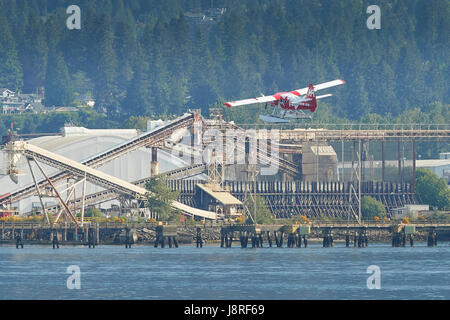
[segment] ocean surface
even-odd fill
[[[366,248],[345,248],[345,244],[337,243],[331,248],[324,248],[319,244],[312,243],[306,248],[276,248],[242,249],[236,245],[231,248],[221,248],[217,244],[198,249],[192,246],[181,246],[177,248],[154,248],[150,246],[134,246],[130,249],[120,246],[98,246],[94,249],[69,246],[54,250],[50,247],[29,245],[17,250],[14,245],[0,246],[0,299],[167,299],[171,300],[196,299],[226,300],[231,299],[249,300],[254,299],[272,300],[283,299],[385,299],[450,299],[450,245],[443,242],[436,247],[427,247],[425,243],[417,243],[414,247],[394,248],[387,244],[371,244]],[[367,280],[373,273],[367,273],[367,268],[372,265],[378,266],[380,271],[380,289],[368,289]],[[79,283],[67,270],[69,266],[79,266]],[[68,289],[68,277],[71,285],[80,283],[80,289]]]

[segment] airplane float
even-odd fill
[[[339,79],[315,85],[309,84],[308,87],[288,92],[280,92],[273,95],[254,98],[236,101],[226,102],[224,105],[231,107],[241,106],[255,104],[265,104],[274,108],[274,109],[271,115],[261,115],[259,116],[262,121],[272,123],[282,123],[289,122],[289,119],[311,119],[317,107],[317,100],[332,96],[332,94],[327,94],[319,96],[316,96],[315,92],[321,90],[347,83],[343,80]]]

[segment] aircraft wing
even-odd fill
[[[317,100],[333,96],[332,94],[325,94],[327,95],[316,96],[316,98]]]
[[[263,96],[261,97],[248,99],[236,101],[233,101],[225,103],[226,106],[231,107],[247,105],[259,103],[265,103],[272,102],[278,100],[278,99],[273,96]]]
[[[228,102],[224,104],[229,107],[233,107],[261,103],[266,103],[275,101],[280,100],[280,93],[273,95],[269,96],[265,96],[243,100],[235,101]],[[343,80],[338,79],[338,80],[331,81],[324,83],[319,84],[314,86],[314,90],[316,91],[336,86],[347,83]],[[300,89],[289,92],[297,96],[306,95],[308,91],[308,87]],[[328,97],[331,95],[318,96],[317,99]]]
[[[347,83],[343,80],[337,79],[339,80],[335,80],[320,84],[314,85],[314,90],[316,91],[332,87],[340,85]],[[308,91],[308,87],[305,88],[300,89],[296,90],[290,92],[293,93],[293,94],[301,96],[306,94]]]

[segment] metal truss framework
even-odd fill
[[[413,173],[415,177],[415,142],[431,140],[450,141],[450,131],[448,127],[442,128],[401,128],[390,130],[378,129],[365,130],[365,128],[344,130],[316,129],[280,130],[280,138],[283,142],[294,143],[326,141],[354,142],[351,162],[357,165],[352,167],[352,176],[346,191],[339,195],[332,194],[328,195],[307,191],[305,195],[299,194],[293,195],[289,201],[289,195],[279,194],[261,194],[265,199],[270,209],[277,215],[305,214],[313,216],[317,216],[328,210],[334,210],[337,216],[351,216],[361,221],[361,196],[368,194],[361,188],[363,183],[362,170],[364,151],[360,150],[365,148],[364,143],[368,141],[403,141],[413,141]],[[215,128],[222,130],[229,128],[240,130],[245,130],[235,124],[223,122],[219,124],[203,119],[196,113],[190,113],[174,120],[164,126],[143,134],[105,151],[82,162],[82,164],[93,168],[98,167],[123,155],[143,147],[153,146],[172,149],[164,143],[171,134],[180,128],[193,127],[197,123],[202,122],[204,129]],[[59,210],[60,208],[44,208],[41,197],[41,191],[51,186],[51,182],[66,181],[70,178],[79,184],[83,177],[76,173],[70,172],[61,167],[62,171],[38,182],[33,174],[34,184],[21,189],[2,199],[1,203],[11,203],[35,194],[39,195],[43,210]],[[375,193],[370,195],[383,202],[390,209],[409,203],[415,203],[414,195],[415,183],[411,187],[412,191],[408,193],[395,194]],[[65,208],[71,201],[75,209],[79,206],[85,208],[83,204],[96,203],[110,200],[118,196],[117,190],[109,189],[101,192],[72,200],[67,200],[66,206],[61,204]],[[190,166],[174,170],[167,175],[174,179],[184,178],[198,174],[207,170],[206,164],[195,164]],[[276,160],[281,169],[294,176],[299,172],[296,165],[278,156]],[[269,153],[257,152],[258,158],[261,162],[274,161]],[[182,193],[180,197],[181,202],[189,205],[196,206],[191,199]],[[148,178],[133,183],[141,186],[145,184]],[[384,153],[382,171],[384,180]],[[69,210],[64,209],[66,214],[70,216]],[[399,176],[401,171],[401,165],[399,161]],[[32,154],[29,158],[36,160]],[[236,150],[241,153],[245,150]],[[297,151],[300,146],[296,145]],[[356,143],[358,147],[356,152]]]
[[[353,183],[332,182],[304,182],[300,181],[280,182],[258,182],[251,182],[225,182],[226,186],[230,188],[231,193],[240,200],[244,201],[246,192],[253,193],[256,184],[256,195],[263,197],[270,211],[278,218],[290,218],[296,215],[304,215],[308,217],[338,217],[356,220],[351,210],[357,211],[358,202],[352,194]],[[411,184],[407,184],[380,182],[362,182],[361,187],[361,196],[370,196],[383,203],[388,210],[388,214],[392,213],[392,209],[404,206],[405,204],[417,204]],[[169,181],[170,188],[180,191],[179,201],[192,206],[196,205],[193,197],[195,190],[196,181]]]

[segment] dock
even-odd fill
[[[332,247],[335,239],[345,240],[346,246],[366,247],[371,234],[381,233],[390,235],[394,247],[405,246],[408,241],[412,247],[414,242],[414,236],[418,234],[425,235],[429,246],[437,246],[437,240],[440,234],[446,234],[450,232],[450,224],[434,222],[417,222],[409,224],[386,222],[367,222],[362,224],[351,222],[325,222],[321,221],[307,224],[289,224],[255,225],[216,223],[197,224],[189,227],[194,230],[191,238],[192,244],[201,249],[206,241],[204,233],[213,229],[220,231],[220,248],[231,248],[237,242],[241,248],[284,247],[307,247],[308,240],[322,238],[324,247]],[[119,244],[129,248],[134,244],[139,243],[137,230],[145,230],[155,236],[152,241],[155,247],[164,248],[167,244],[169,248],[178,248],[179,237],[187,227],[180,225],[160,225],[153,223],[90,222],[82,226],[72,223],[62,223],[51,225],[43,223],[27,222],[0,222],[0,243],[5,244],[15,243],[20,247],[27,244],[49,244],[56,248],[60,245],[87,245],[93,248],[100,244]]]

